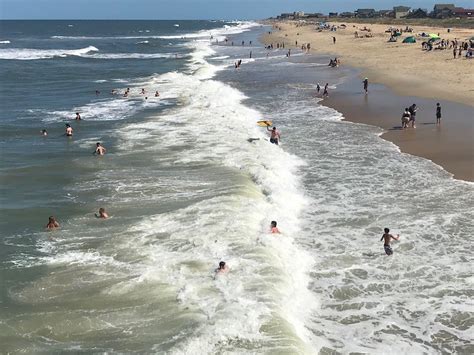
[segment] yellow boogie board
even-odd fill
[[[259,120],[261,121],[257,121],[257,125],[263,127],[272,126],[273,124],[273,122],[269,120]]]

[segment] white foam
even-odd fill
[[[9,44],[12,43],[8,40],[2,40],[1,39],[0,44]]]
[[[89,46],[84,48],[78,49],[38,49],[20,48],[16,48],[0,49],[0,59],[21,60],[27,60],[48,59],[57,57],[78,56],[82,56],[89,53],[99,51],[95,46]]]

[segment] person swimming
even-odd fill
[[[220,261],[219,263],[219,267],[215,269],[215,273],[218,274],[222,273],[226,273],[230,270],[224,261]]]
[[[48,134],[47,130],[45,129],[43,129],[40,131],[43,136],[47,136]]]
[[[99,213],[94,215],[97,217],[95,218],[107,219],[109,217],[104,208],[99,208]]]
[[[160,95],[158,91],[155,92],[155,97],[159,97]]]
[[[50,216],[49,219],[48,224],[46,226],[47,229],[55,229],[60,227],[59,223],[56,220],[54,216]]]
[[[270,230],[272,234],[281,234],[281,233],[278,228],[277,226],[277,222],[275,221],[271,221]]]
[[[105,155],[106,151],[106,148],[102,146],[100,142],[97,142],[96,144],[96,148],[93,154],[96,155]]]
[[[76,115],[75,120],[81,120],[82,119],[79,112],[76,112]]]

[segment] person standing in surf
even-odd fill
[[[79,112],[76,112],[76,115],[75,120],[79,121],[80,120],[82,119]]]
[[[326,83],[324,89],[322,97],[323,95],[323,97],[327,97],[329,96],[328,91],[328,83]]]
[[[384,228],[384,233],[381,238],[380,241],[384,240],[384,248],[386,255],[390,256],[391,255],[393,254],[393,251],[390,245],[390,243],[392,240],[396,240],[398,241],[400,237],[399,235],[395,236],[394,236],[391,234],[388,233],[390,232],[389,228]]]
[[[279,144],[280,137],[280,133],[281,132],[277,131],[276,127],[273,127],[271,130],[269,126],[267,126],[267,131],[270,131],[270,142],[277,145]]]
[[[439,125],[441,121],[442,114],[441,113],[441,108],[440,103],[437,103],[436,106],[436,124],[438,124]]]
[[[366,94],[368,94],[368,79],[366,76],[365,79],[363,81],[363,85],[365,93]]]
[[[68,124],[66,124],[66,130],[65,135],[68,137],[72,137],[73,135],[73,131],[72,127]]]

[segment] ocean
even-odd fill
[[[330,93],[351,76],[350,68],[328,69],[329,57],[306,54],[294,48],[289,59],[285,49],[266,50],[258,38],[272,28],[251,22],[197,21],[4,21],[0,22],[0,145],[1,166],[0,223],[0,353],[340,354],[473,354],[473,274],[470,237],[474,232],[473,184],[458,180],[427,159],[401,153],[398,147],[380,138],[381,128],[346,122],[340,113],[324,106],[315,95],[316,82],[330,83]],[[393,244],[394,256],[386,257],[380,240],[384,226],[402,238]],[[269,144],[267,131],[255,122],[270,119],[281,132],[281,145]],[[62,228],[48,232],[45,228],[49,216],[55,216]],[[216,276],[214,270],[223,259],[231,271]],[[92,155],[97,141],[107,148],[106,156]],[[111,217],[104,221],[93,216],[103,206]],[[271,220],[277,221],[281,234],[269,234]],[[74,137],[64,137],[66,122],[74,128]],[[83,120],[74,121],[76,111]],[[241,59],[241,68],[233,67]],[[130,87],[129,97],[122,95]]]

